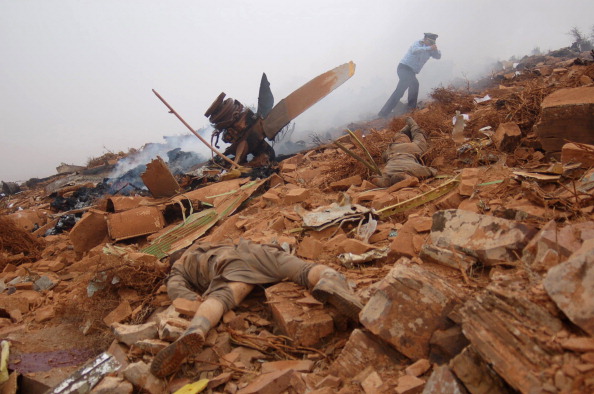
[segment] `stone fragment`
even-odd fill
[[[167,323],[159,328],[159,338],[164,341],[172,342],[178,339],[184,333],[186,329],[172,324]]]
[[[47,305],[36,310],[35,313],[35,321],[39,323],[47,321],[52,319],[55,315],[55,310],[53,306],[51,305]]]
[[[310,192],[308,189],[302,188],[295,188],[290,190],[285,194],[284,198],[284,202],[287,204],[293,204],[301,202],[306,200],[310,198]]]
[[[540,120],[534,127],[537,136],[546,151],[559,153],[567,141],[589,144],[594,144],[594,135],[592,131],[592,125],[594,121],[594,87],[579,87],[573,88],[559,89],[547,96],[541,103],[541,113]]]
[[[129,364],[122,372],[125,378],[135,386],[152,394],[162,394],[165,390],[165,382],[157,378],[150,373],[149,365],[141,361]]]
[[[513,122],[509,122],[505,123],[501,123],[493,136],[493,141],[498,149],[503,152],[509,153],[513,153],[515,149],[519,146],[522,136],[522,132],[517,124]]]
[[[126,344],[130,346],[141,340],[146,339],[153,339],[157,337],[157,324],[153,322],[143,324],[139,325],[128,325],[117,323],[113,323],[111,327],[117,340]]]
[[[140,349],[145,352],[149,353],[153,355],[157,354],[161,350],[170,344],[170,343],[159,339],[144,339],[135,343],[134,346]]]
[[[35,286],[37,290],[44,291],[49,290],[55,287],[59,281],[59,280],[54,281],[54,280],[49,277],[45,275],[44,275],[35,281]]]
[[[128,352],[128,347],[117,341],[117,339],[114,339],[111,344],[106,353],[113,356],[117,360],[120,365],[122,369],[129,365]]]
[[[322,252],[324,247],[323,243],[311,236],[308,236],[303,238],[297,250],[297,255],[305,259],[314,260],[318,258]]]
[[[590,222],[576,223],[561,227],[557,224],[555,220],[551,220],[533,237],[523,250],[522,256],[522,260],[533,269],[539,272],[546,272],[551,268],[559,263],[566,261],[570,255],[581,247],[584,241],[594,237],[594,222]]]
[[[208,385],[208,389],[213,389],[217,387],[230,381],[232,377],[232,373],[229,372],[225,372],[220,374],[209,380]]]
[[[362,179],[360,175],[355,175],[341,180],[330,183],[330,188],[333,190],[347,190],[350,186],[354,185],[357,186],[361,185],[362,181]]]
[[[419,256],[423,261],[427,261],[443,265],[455,269],[461,269],[465,271],[477,263],[477,259],[464,253],[449,249],[440,248],[426,242],[421,248]]]
[[[374,394],[379,392],[379,390],[383,383],[382,379],[376,371],[372,371],[361,383],[361,386],[366,394]]]
[[[433,216],[433,224],[428,243],[440,249],[449,250],[453,249],[466,254],[477,259],[486,265],[508,264],[517,260],[517,256],[537,231],[532,227],[521,223],[485,215],[480,215],[469,211],[455,210],[444,210],[436,212]]]
[[[311,372],[313,368],[314,363],[310,360],[284,360],[282,361],[266,362],[262,364],[261,369],[261,373],[268,373],[276,371],[288,369],[292,369],[299,372]]]
[[[583,243],[582,247],[573,253],[568,260],[551,268],[544,279],[543,283],[546,291],[551,298],[572,322],[577,325],[589,334],[594,336],[594,238]]]
[[[131,394],[133,391],[133,385],[129,382],[120,377],[114,376],[106,376],[89,392],[92,394]]]
[[[425,381],[414,376],[404,375],[398,379],[397,385],[395,389],[396,393],[401,394],[414,394],[419,393],[422,391],[425,384]]]
[[[404,363],[404,358],[397,352],[380,339],[359,329],[355,329],[351,334],[348,341],[341,352],[328,369],[328,373],[337,376],[349,379],[357,375],[362,371],[371,366],[378,372],[387,369],[391,370],[396,365],[400,365]]]
[[[374,248],[373,246],[365,242],[352,238],[348,238],[338,244],[338,249],[337,249],[339,253],[352,253],[357,255],[362,254]]]
[[[594,145],[581,144],[579,145],[572,143],[568,143],[563,145],[561,152],[561,160],[563,164],[572,163],[581,163],[582,168],[590,168],[594,167]]]
[[[430,360],[435,363],[442,364],[447,362],[461,352],[469,343],[469,342],[464,335],[460,326],[456,325],[444,330],[436,330],[433,334],[430,340]]]
[[[429,360],[425,359],[421,359],[419,360],[418,360],[414,363],[406,368],[405,367],[405,372],[408,376],[409,375],[417,377],[422,375],[430,369],[431,367]]]
[[[443,365],[436,367],[424,387],[423,394],[467,394],[468,392],[464,386],[458,381],[450,369],[447,365]]]
[[[247,386],[239,390],[236,394],[275,394],[280,393],[288,389],[290,385],[291,378],[295,373],[295,371],[288,369],[290,370],[281,370],[265,374],[262,374],[257,377]]]
[[[328,388],[337,389],[340,385],[342,381],[343,380],[339,377],[331,375],[329,375],[325,377],[316,385],[316,389]]]
[[[104,317],[103,321],[107,326],[111,326],[111,324],[116,323],[120,323],[128,318],[132,315],[132,309],[128,301],[123,301],[113,310],[106,316]]]
[[[291,282],[282,282],[266,289],[265,292],[267,300],[271,308],[274,319],[280,330],[293,339],[293,345],[310,346],[319,343],[321,339],[333,333],[334,329],[333,319],[324,308],[305,308],[295,302],[303,297],[303,289],[298,285]]]
[[[480,171],[478,168],[464,168],[461,172],[461,178],[458,190],[459,194],[463,196],[471,196],[474,192],[476,185],[478,184]]]
[[[505,393],[509,392],[506,383],[496,373],[491,370],[483,360],[470,345],[450,362],[449,366],[458,378],[471,393]]]
[[[391,344],[401,353],[414,360],[429,357],[429,342],[434,330],[446,328],[448,324],[447,315],[460,300],[459,295],[460,291],[436,275],[428,271],[421,266],[413,264],[407,259],[400,259],[387,275],[376,286],[376,290],[360,314],[361,324],[387,342]]]
[[[172,304],[175,309],[175,311],[181,315],[192,317],[194,316],[197,310],[201,303],[200,301],[184,299],[185,298],[178,298],[173,300]]]
[[[572,337],[574,338],[569,338],[561,342],[561,346],[564,348],[572,351],[585,353],[586,352],[594,352],[594,338],[584,337]]]

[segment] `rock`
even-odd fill
[[[116,323],[113,323],[111,327],[117,340],[126,344],[130,346],[141,340],[146,339],[153,339],[157,337],[157,324],[154,322],[149,322],[149,323],[138,325],[128,325]]]
[[[144,339],[135,343],[134,346],[140,349],[145,352],[155,355],[161,350],[168,346],[170,343],[159,339]]]
[[[468,390],[472,393],[506,393],[510,392],[505,382],[495,373],[491,370],[483,360],[471,346],[465,349],[459,355],[452,359],[449,365],[452,370]]]
[[[129,301],[123,301],[102,320],[107,326],[111,326],[111,324],[116,323],[120,323],[128,318],[132,315],[132,310]]]
[[[342,383],[342,379],[339,377],[331,375],[329,375],[324,378],[316,385],[316,389],[328,388],[337,389],[340,385]]]
[[[534,270],[540,272],[546,272],[554,266],[566,260],[572,253],[580,248],[586,239],[594,238],[594,222],[577,223],[565,226],[560,228],[554,220],[551,220],[531,239],[522,252],[522,261],[529,265]]]
[[[519,146],[522,136],[522,132],[517,124],[513,122],[509,122],[505,123],[501,123],[497,129],[492,139],[496,146],[500,151],[509,153],[513,153],[515,149]]]
[[[310,346],[314,345],[320,342],[322,338],[326,337],[334,332],[334,326],[332,317],[322,307],[314,308],[305,308],[295,302],[303,297],[303,288],[296,284],[291,282],[282,282],[266,289],[265,292],[267,300],[271,308],[273,317],[279,329],[286,335],[293,339],[293,345]]]
[[[366,394],[374,394],[380,392],[380,387],[382,386],[383,382],[381,378],[377,372],[373,371],[361,382],[361,386]]]
[[[477,263],[477,259],[464,253],[437,247],[426,242],[421,248],[419,256],[423,261],[427,261],[443,265],[455,269],[461,269],[465,271]]]
[[[463,196],[470,196],[474,194],[475,188],[478,183],[480,170],[477,168],[464,168],[461,172],[461,178],[458,190],[459,194]]]
[[[431,366],[430,362],[426,359],[420,359],[405,369],[405,374],[417,377],[422,375],[426,372],[431,368]]]
[[[429,342],[434,330],[444,329],[448,326],[447,315],[460,300],[459,296],[460,290],[453,287],[447,282],[420,266],[412,264],[406,259],[400,259],[391,270],[376,286],[376,291],[367,303],[361,313],[360,318],[362,324],[373,333],[392,345],[401,353],[414,360],[429,357]]]
[[[164,341],[172,342],[176,340],[181,337],[184,332],[185,332],[186,328],[179,327],[178,325],[170,324],[169,322],[161,326],[158,331],[160,339]]]
[[[261,373],[268,373],[281,370],[290,369],[300,372],[311,372],[314,365],[313,361],[309,360],[284,360],[282,361],[266,362],[262,364],[261,369]]]
[[[455,250],[466,254],[477,259],[485,265],[508,264],[517,260],[517,256],[537,231],[533,227],[517,222],[484,215],[480,215],[469,211],[455,210],[437,211],[433,216],[433,223],[431,232],[427,243],[444,250]]]
[[[447,365],[442,365],[435,368],[429,379],[426,383],[422,394],[466,394],[468,393],[464,386],[458,381],[450,369]]]
[[[406,375],[398,379],[397,387],[395,389],[396,393],[401,394],[414,394],[419,393],[422,391],[425,384],[425,381],[414,376]]]
[[[440,364],[447,362],[461,352],[469,343],[469,342],[464,335],[460,326],[456,325],[444,330],[436,330],[433,334],[430,340],[430,361]]]
[[[106,376],[89,392],[92,394],[131,394],[133,391],[133,385],[129,382],[125,380],[120,377],[112,376]]]
[[[570,338],[565,340],[561,342],[561,346],[564,348],[572,351],[585,353],[586,352],[594,352],[594,338],[582,337],[576,337]]]
[[[200,301],[184,299],[185,298],[178,298],[173,300],[172,304],[175,309],[175,311],[181,315],[190,316],[188,317],[193,317],[201,304]]]
[[[151,394],[160,394],[164,392],[165,388],[165,382],[157,378],[150,373],[149,365],[142,361],[138,361],[127,366],[122,372],[125,378],[135,386],[141,389],[145,390]]]
[[[353,185],[357,186],[361,185],[362,181],[362,179],[360,175],[356,175],[341,180],[330,183],[330,188],[333,190],[346,190]]]
[[[338,244],[338,253],[352,253],[357,255],[362,254],[374,248],[373,246],[367,243],[360,241],[356,239],[348,238]]]
[[[303,238],[297,250],[297,255],[301,257],[306,259],[315,260],[319,257],[323,250],[324,244],[318,240],[310,236],[308,236]]]
[[[49,290],[55,287],[59,282],[59,280],[54,280],[51,278],[45,275],[43,275],[38,279],[34,282],[35,284],[36,289],[43,291]]]
[[[55,310],[53,306],[51,305],[47,305],[36,310],[35,313],[35,321],[39,323],[47,321],[52,319],[55,315]]]
[[[262,374],[257,377],[247,386],[239,390],[236,394],[275,394],[280,393],[286,390],[290,387],[291,379],[295,372],[296,371],[290,370],[282,370],[265,374]]]
[[[404,358],[397,352],[380,339],[359,329],[355,329],[351,334],[348,341],[341,352],[328,369],[328,373],[337,376],[349,379],[357,375],[368,367],[371,367],[378,371],[386,370],[392,370],[395,365],[399,365],[404,363]]]
[[[568,143],[563,145],[561,152],[561,160],[563,164],[572,163],[581,163],[582,168],[590,168],[594,167],[594,145],[579,145],[572,143]]]
[[[539,122],[534,127],[535,131],[544,149],[549,152],[559,153],[564,145],[567,141],[589,144],[594,144],[594,135],[592,132],[592,125],[594,121],[594,87],[578,87],[574,88],[559,89],[549,95],[542,101],[541,108],[541,114]]]
[[[576,251],[570,256],[568,260],[551,268],[547,274],[543,282],[545,290],[551,298],[572,322],[591,335],[594,335],[594,239],[590,239],[583,244],[581,248]]]
[[[310,192],[308,189],[300,188],[295,188],[290,190],[285,194],[284,198],[284,202],[287,204],[293,204],[301,202],[306,200],[310,198]]]

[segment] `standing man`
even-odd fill
[[[437,59],[441,59],[441,53],[437,48],[435,43],[438,35],[431,33],[424,33],[424,39],[414,42],[400,62],[397,68],[397,72],[399,80],[396,88],[379,113],[379,117],[386,117],[390,114],[402,97],[408,88],[408,107],[410,111],[416,108],[419,88],[419,83],[416,76],[430,57]]]

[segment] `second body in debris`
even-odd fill
[[[388,187],[403,180],[408,176],[413,176],[421,179],[431,177],[435,175],[437,171],[433,168],[423,165],[420,161],[421,155],[427,151],[428,145],[425,133],[416,123],[412,118],[408,117],[406,120],[407,125],[396,134],[392,142],[383,154],[383,158],[387,162],[382,170],[382,176],[372,178],[371,182],[380,187]]]

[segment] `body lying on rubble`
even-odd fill
[[[435,176],[436,170],[430,167],[423,165],[420,161],[421,155],[427,151],[428,145],[425,133],[416,123],[412,118],[407,117],[406,121],[407,125],[396,134],[392,142],[383,154],[383,158],[387,162],[382,170],[382,176],[372,178],[371,182],[377,186],[382,187],[388,187],[403,180],[408,176],[413,176],[420,179]]]
[[[192,300],[201,299],[197,292],[201,292],[203,299],[188,328],[181,337],[157,354],[151,365],[151,373],[158,377],[164,377],[175,372],[187,356],[200,352],[206,335],[211,328],[217,325],[224,313],[234,308],[247,296],[256,285],[273,284],[288,279],[309,289],[314,297],[320,301],[329,303],[338,309],[341,313],[358,322],[358,316],[363,306],[360,300],[349,286],[344,276],[328,266],[306,262],[286,252],[276,245],[262,245],[241,239],[238,245],[216,244],[202,244],[195,250],[185,253],[173,265],[167,283],[168,294],[171,299],[182,298]]]

